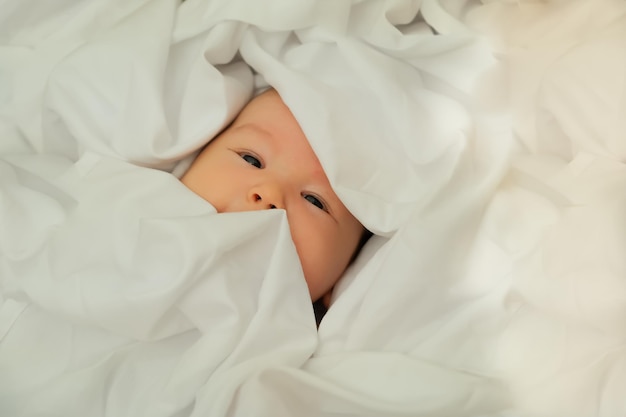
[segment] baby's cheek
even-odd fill
[[[305,223],[290,225],[291,229],[292,235],[311,295],[314,300],[322,296],[335,283],[337,276],[338,264],[334,246],[324,227],[314,222]]]

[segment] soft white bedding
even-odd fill
[[[60,0],[43,4],[9,0],[0,11],[0,416],[556,416],[623,416],[626,412],[626,153],[624,89],[626,74],[626,5],[621,0],[515,1],[426,0],[420,1],[171,1],[167,0],[93,1]],[[279,212],[220,214],[176,181],[195,151],[224,127],[253,94],[268,83],[277,88],[302,125],[339,195],[356,215],[376,234],[336,289],[333,304],[318,330],[284,215]]]

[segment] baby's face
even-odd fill
[[[213,205],[219,213],[274,209],[282,209],[286,211],[292,237],[301,262],[312,300],[317,300],[329,291],[344,272],[363,232],[363,227],[341,202],[334,192],[318,160],[296,120],[275,91],[271,90],[259,96],[247,105],[232,125],[210,143],[197,158],[181,180],[186,186]]]

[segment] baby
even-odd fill
[[[371,234],[346,208],[332,189],[320,163],[295,118],[275,90],[268,90],[253,99],[242,111],[231,125],[218,136],[201,152],[181,179],[188,188],[212,204],[218,213],[273,209],[284,209],[286,213],[292,238],[301,263],[312,301],[324,300],[324,304],[328,305],[333,287]]]

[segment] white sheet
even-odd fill
[[[10,0],[0,11],[0,187],[0,410],[2,415],[177,416],[335,416],[620,416],[625,413],[626,367],[626,261],[626,178],[623,117],[625,3],[615,0],[483,2],[460,0],[318,2],[185,1],[58,1],[48,8]],[[334,303],[316,334],[312,313],[284,218],[278,213],[245,213],[224,217],[182,187],[168,171],[224,127],[253,93],[268,82],[277,88],[297,117],[345,204],[377,234],[335,292]],[[434,37],[418,13],[441,34]]]
[[[174,176],[87,153],[75,164],[45,156],[13,158],[2,164],[2,282],[3,314],[14,314],[15,321],[7,326],[0,349],[0,407],[3,415],[83,415],[89,410],[89,415],[171,415],[188,406],[201,386],[219,399],[233,378],[239,382],[263,364],[299,366],[311,355],[317,339],[308,293],[283,213],[216,215],[213,208],[187,189]],[[102,404],[102,410],[92,410],[95,404]]]

